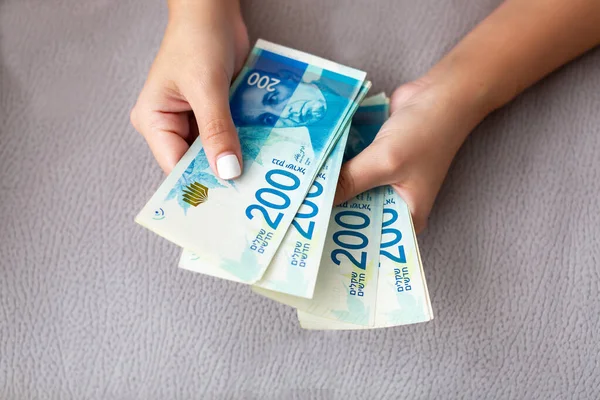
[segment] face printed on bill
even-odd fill
[[[262,88],[257,84],[243,84],[237,88],[234,100],[244,104],[232,116],[237,126],[260,125],[278,127],[297,127],[310,125],[322,119],[327,111],[327,104],[322,92],[315,84],[301,81],[296,77],[290,74],[275,74],[261,71],[259,74],[260,78],[266,81]]]

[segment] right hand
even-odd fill
[[[230,114],[229,101],[229,89],[232,77],[241,69],[249,50],[248,34],[242,18],[237,0],[213,0],[198,2],[188,2],[181,0],[169,0],[169,22],[161,45],[136,104],[131,112],[131,123],[145,138],[158,163],[165,173],[169,173],[185,153],[196,137],[200,136],[209,162],[215,174],[223,179],[233,179],[241,174],[242,158],[238,136]]]
[[[374,141],[358,155],[344,164],[341,170],[334,202],[338,204],[351,198],[371,188],[384,185],[391,185],[407,204],[411,212],[415,229],[418,234],[426,227],[428,217],[440,188],[456,153],[472,129],[484,118],[485,114],[469,95],[448,90],[447,82],[453,83],[456,81],[445,77],[439,82],[425,77],[402,86],[393,93],[391,100],[391,116],[381,128]]]

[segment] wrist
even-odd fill
[[[213,18],[225,15],[232,17],[241,17],[241,14],[239,0],[167,0],[169,15],[170,18],[182,16],[182,17],[199,16]]]
[[[423,78],[430,85],[437,89],[455,111],[464,118],[466,123],[470,124],[473,128],[483,120],[486,116],[506,103],[503,99],[494,82],[484,74],[479,73],[468,60],[444,59],[430,70]]]
[[[403,99],[410,99],[413,93],[418,94],[418,98],[430,107],[441,120],[445,121],[443,129],[436,133],[449,150],[457,151],[473,129],[494,109],[490,94],[485,85],[478,84],[461,71],[453,68],[447,68],[443,65],[437,65],[426,74],[417,80],[402,86],[394,95],[397,101],[403,103]]]
[[[208,5],[221,5],[229,7],[234,6],[239,7],[239,0],[167,0],[168,7],[205,7]]]

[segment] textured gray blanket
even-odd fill
[[[458,155],[420,243],[436,319],[426,324],[367,332],[311,332],[300,330],[293,311],[252,294],[246,287],[177,269],[178,248],[132,222],[134,216],[164,178],[141,137],[129,126],[128,115],[159,44],[166,21],[165,1],[133,0],[0,0],[0,399],[325,399],[600,399],[600,201],[600,51],[595,50],[546,79],[480,125]],[[420,76],[499,2],[495,0],[338,0],[254,1],[243,2],[252,41],[260,37],[367,70],[376,90],[392,91],[398,84]]]

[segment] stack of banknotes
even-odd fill
[[[200,141],[196,140],[136,218],[137,222],[183,248],[179,266],[185,269],[250,285],[256,293],[296,308],[301,326],[307,329],[364,329],[397,326],[431,320],[433,316],[409,208],[391,187],[380,187],[361,194],[342,204],[332,207],[342,162],[353,157],[371,142],[389,114],[389,101],[383,93],[364,99],[371,85],[364,72],[259,39],[232,86],[230,96],[231,113],[240,138],[244,167],[242,177],[224,182],[212,172]]]

